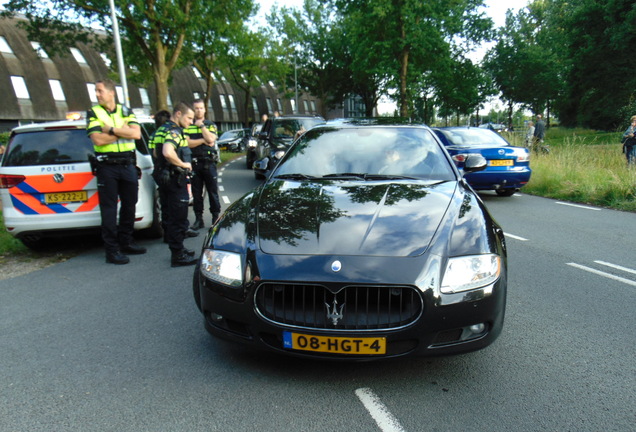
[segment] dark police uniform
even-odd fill
[[[187,174],[185,170],[168,162],[163,154],[163,146],[172,145],[181,161],[185,161],[184,151],[187,147],[187,141],[182,129],[172,121],[168,121],[156,131],[154,140],[157,162],[154,169],[153,176],[159,187],[160,198],[162,203],[162,214],[166,240],[172,253],[172,266],[189,265],[195,262],[194,253],[184,247],[183,241],[189,228],[188,218],[187,220],[189,196],[187,189]]]
[[[145,253],[146,249],[133,244],[133,234],[135,218],[135,208],[138,198],[138,172],[136,167],[135,140],[119,138],[115,143],[101,146],[94,146],[95,157],[94,162],[97,179],[102,225],[102,237],[105,245],[107,262],[119,264],[124,264],[128,262],[128,258],[121,255],[121,251],[128,254]],[[108,125],[119,128],[125,125],[139,125],[135,116],[130,109],[120,104],[116,104],[115,110],[110,112],[100,105],[93,106],[87,113],[88,122],[87,127],[87,134],[101,133],[103,125]],[[117,222],[117,214],[118,198],[121,204],[119,214],[119,226]]]
[[[219,161],[216,147],[211,147],[207,145],[200,145],[191,149],[192,157],[193,174],[192,181],[193,207],[196,219],[194,229],[203,227],[202,221],[204,209],[203,194],[204,185],[208,194],[211,215],[213,224],[218,217],[221,209],[218,193],[217,175],[217,170],[216,165]],[[191,139],[203,139],[203,134],[199,126],[193,124],[183,131]],[[203,125],[211,132],[218,135],[216,127],[212,122],[206,120]]]

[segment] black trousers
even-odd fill
[[[125,165],[100,163],[96,173],[102,223],[101,230],[106,252],[113,253],[119,250],[121,246],[129,245],[133,240],[133,236],[135,216],[135,208],[138,198],[138,176],[136,168],[133,164]],[[120,201],[119,224],[117,222],[117,214],[118,200]]]
[[[187,189],[187,185],[184,180],[180,185],[176,178],[172,178],[167,184],[159,184],[160,199],[162,204],[163,225],[165,232],[165,237],[171,251],[176,252],[181,251],[184,247],[184,242],[185,234],[189,227],[188,214],[189,195]]]
[[[218,194],[217,171],[215,163],[210,161],[198,162],[193,162],[193,176],[191,180],[191,184],[193,197],[193,208],[196,218],[202,217],[204,211],[203,192],[204,185],[207,191],[209,200],[210,212],[214,215],[220,213],[220,203]]]

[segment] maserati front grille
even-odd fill
[[[323,285],[308,285],[263,283],[258,288],[255,295],[256,310],[265,318],[276,323],[293,326],[316,329],[345,330],[366,330],[389,329],[404,327],[417,319],[422,312],[422,300],[419,293],[415,288],[407,286],[346,286],[334,294]]]

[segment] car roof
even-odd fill
[[[79,119],[77,120],[65,120],[36,123],[21,125],[13,129],[12,128],[12,133],[18,133],[40,131],[50,129],[85,129],[87,124],[86,119]],[[137,117],[137,121],[140,123],[154,123],[154,119],[147,117]]]
[[[409,126],[413,127],[420,126],[428,126],[422,122],[413,121],[407,118],[397,117],[362,117],[360,118],[342,118],[329,120],[327,123],[330,125],[341,125],[364,126]]]

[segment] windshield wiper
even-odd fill
[[[289,174],[284,174],[276,175],[275,178],[283,179],[296,180],[309,180],[316,179],[316,177],[308,175],[297,173],[291,173]]]
[[[411,176],[400,175],[390,174],[367,174],[364,179],[371,180],[384,180],[382,179],[391,180],[419,180],[419,178]]]
[[[418,178],[410,176],[397,175],[391,174],[386,175],[382,174],[355,173],[338,173],[336,174],[332,174],[324,175],[323,178],[353,178],[367,180],[398,180],[402,179],[407,180],[418,180]]]
[[[348,173],[337,173],[324,175],[321,177],[326,178],[358,178],[365,179],[367,174],[361,173],[352,173],[346,172]]]

